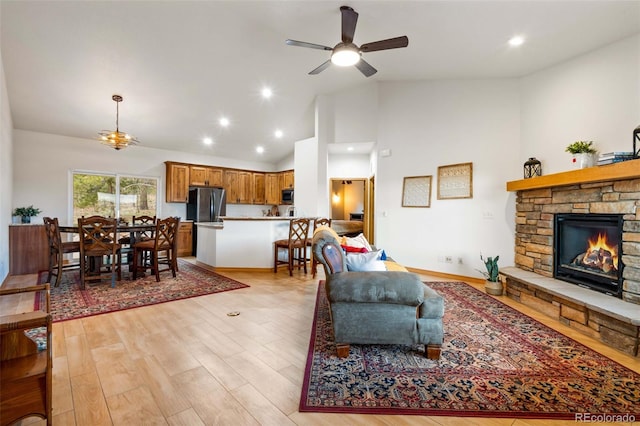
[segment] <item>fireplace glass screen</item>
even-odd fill
[[[554,277],[572,283],[621,298],[621,281],[623,265],[620,260],[622,245],[622,215],[592,214],[556,214],[554,228]]]

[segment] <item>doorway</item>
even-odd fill
[[[332,226],[340,233],[351,236],[357,235],[362,232],[369,241],[372,242],[372,219],[373,193],[372,180],[361,178],[332,178],[330,184],[330,209],[332,222]]]

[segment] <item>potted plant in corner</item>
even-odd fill
[[[36,216],[41,213],[41,210],[30,205],[31,206],[15,208],[13,212],[13,216],[17,216],[21,217],[21,222],[27,224],[31,222],[31,217]]]
[[[575,166],[581,169],[594,166],[596,162],[596,157],[595,155],[597,151],[593,145],[593,141],[575,141],[567,147],[565,151],[573,154],[572,162],[573,162]]]
[[[499,256],[489,257],[485,260],[481,253],[480,258],[484,263],[486,268],[486,272],[480,271],[484,276],[486,280],[485,286],[485,290],[487,294],[498,296],[502,295],[503,291],[502,283],[499,278],[499,269],[498,264]]]

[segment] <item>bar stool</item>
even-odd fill
[[[310,225],[310,219],[306,218],[300,218],[290,220],[289,239],[278,240],[274,242],[274,273],[277,273],[278,265],[287,263],[290,277],[294,268],[297,263],[298,270],[303,265],[305,275],[307,272],[307,249],[308,233]],[[280,249],[287,249],[287,260],[283,261],[278,259]]]

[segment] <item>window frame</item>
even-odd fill
[[[73,223],[74,203],[74,194],[73,181],[74,175],[79,174],[101,176],[110,177],[114,177],[116,186],[115,197],[115,216],[118,220],[120,217],[120,180],[123,178],[134,178],[155,180],[156,184],[156,197],[155,216],[160,217],[161,198],[160,197],[160,185],[161,181],[160,177],[156,176],[139,175],[124,173],[104,172],[92,170],[73,169],[68,172],[68,212],[67,223]]]

